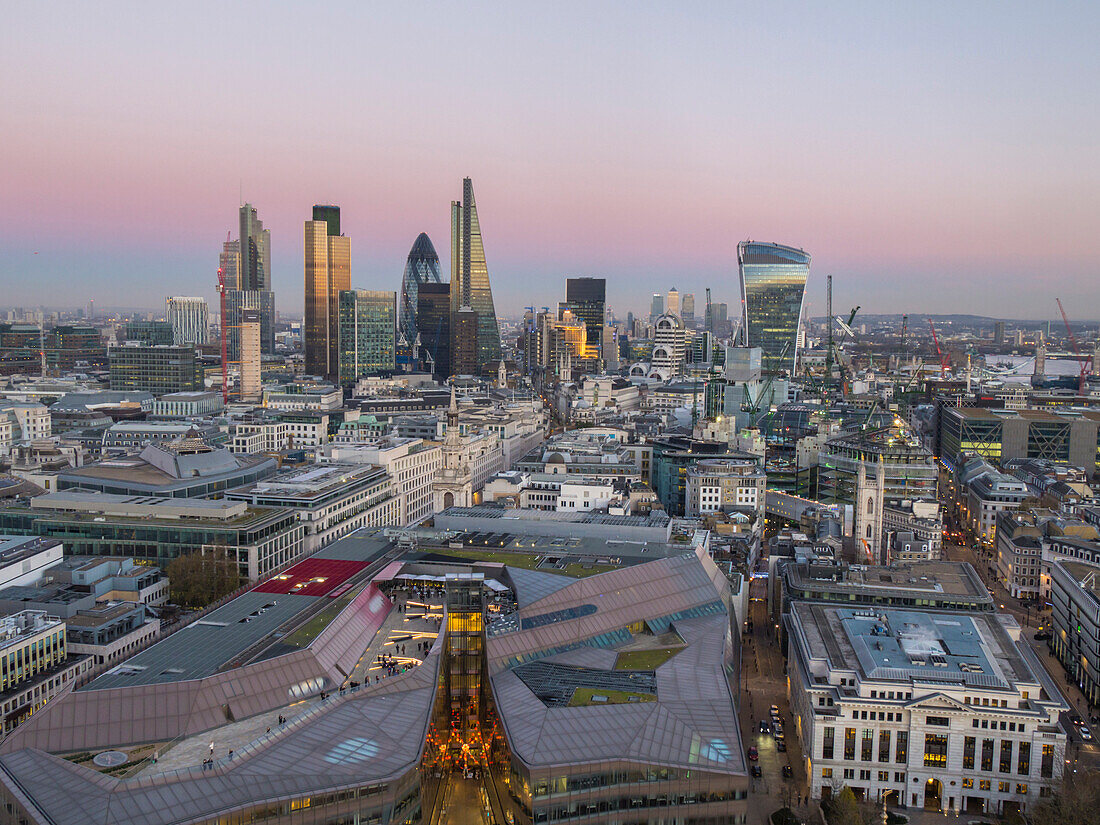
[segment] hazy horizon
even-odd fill
[[[863,306],[864,312],[1058,318],[1056,295],[1075,321],[1097,313],[1094,245],[1100,183],[1093,143],[1100,117],[1093,101],[1100,60],[1092,41],[1100,13],[1096,4],[985,4],[902,7],[855,4],[757,6],[563,3],[548,7],[485,3],[369,8],[337,1],[313,10],[200,2],[172,8],[72,4],[63,12],[26,3],[8,17],[3,116],[9,161],[0,171],[0,285],[5,303],[34,306],[62,293],[75,305],[140,303],[154,311],[169,294],[213,296],[217,256],[243,194],[270,230],[277,305],[295,314],[302,306],[302,225],[314,203],[337,203],[351,244],[353,287],[398,290],[406,254],[420,231],[427,231],[449,273],[449,201],[460,197],[462,176],[473,178],[496,305],[505,316],[562,299],[568,275],[607,277],[609,303],[620,313],[646,311],[649,294],[671,288],[738,304],[735,243],[748,237],[804,247],[813,257],[807,313],[823,314],[825,275],[833,274],[835,307]]]

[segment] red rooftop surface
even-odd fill
[[[312,596],[337,596],[338,587],[367,566],[365,562],[349,560],[314,558],[302,561],[288,569],[253,588],[254,592],[277,594],[292,594]]]

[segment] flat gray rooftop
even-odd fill
[[[323,597],[269,593],[249,591],[102,674],[82,689],[93,690],[199,679],[212,675],[238,655]]]

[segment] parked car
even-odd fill
[[[754,746],[748,748],[748,756],[749,760],[753,761],[757,761],[759,757],[758,749]]]
[[[784,778],[793,778],[793,769],[791,765],[788,764],[783,766],[782,770],[782,774]]]
[[[762,776],[762,770],[759,764],[753,764],[750,768],[750,772],[752,777],[759,778]]]
[[[787,748],[784,740],[781,739],[777,741],[777,751],[783,753],[781,752],[786,752]]]
[[[773,703],[770,707],[770,714],[774,717],[779,715],[779,706]]]
[[[1034,637],[1036,641],[1048,641],[1052,639],[1052,635],[1051,631],[1047,630],[1043,630],[1036,633]]]

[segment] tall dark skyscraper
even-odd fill
[[[452,244],[451,307],[453,316],[462,313],[461,324],[452,317],[452,337],[461,330],[463,338],[461,347],[452,345],[452,357],[458,359],[461,352],[462,367],[472,366],[471,372],[495,371],[501,357],[500,334],[491,291],[478,215],[470,177],[463,181],[463,201],[452,203]],[[476,323],[476,342],[473,342],[472,363],[467,356],[470,347],[471,323]],[[476,320],[470,317],[471,312],[477,315]]]
[[[420,350],[417,354],[424,369],[430,370],[438,380],[443,380],[451,374],[451,329],[450,284],[428,282],[420,284],[417,297],[416,330],[420,343]]]
[[[239,240],[224,244],[221,262],[230,290],[237,293],[227,299],[232,306],[227,308],[227,315],[234,306],[238,309],[245,307],[258,310],[260,314],[261,331],[260,342],[262,354],[274,354],[275,299],[271,283],[270,232],[265,229],[254,206],[247,203],[239,208]],[[230,341],[230,360],[239,362],[240,344],[239,333],[240,319],[238,315],[225,319]]]
[[[567,278],[566,300],[563,307],[572,311],[575,316],[586,323],[586,343],[596,351],[601,351],[601,348],[606,307],[606,280],[602,278],[579,277],[577,278]]]
[[[240,289],[271,291],[270,232],[263,227],[262,221],[258,219],[257,210],[250,204],[245,203],[239,211],[240,247],[241,262],[240,267]]]
[[[743,321],[747,346],[762,348],[762,368],[774,372],[786,370],[793,374],[797,358],[797,338],[810,262],[810,255],[799,249],[772,243],[745,241],[738,244],[738,259],[744,311]],[[783,346],[789,344],[785,357],[781,358]]]
[[[399,341],[402,337],[410,347],[415,347],[417,330],[418,293],[420,285],[429,283],[438,284],[442,282],[439,258],[430,239],[425,233],[421,233],[416,239],[408,256],[402,280],[399,316]]]

